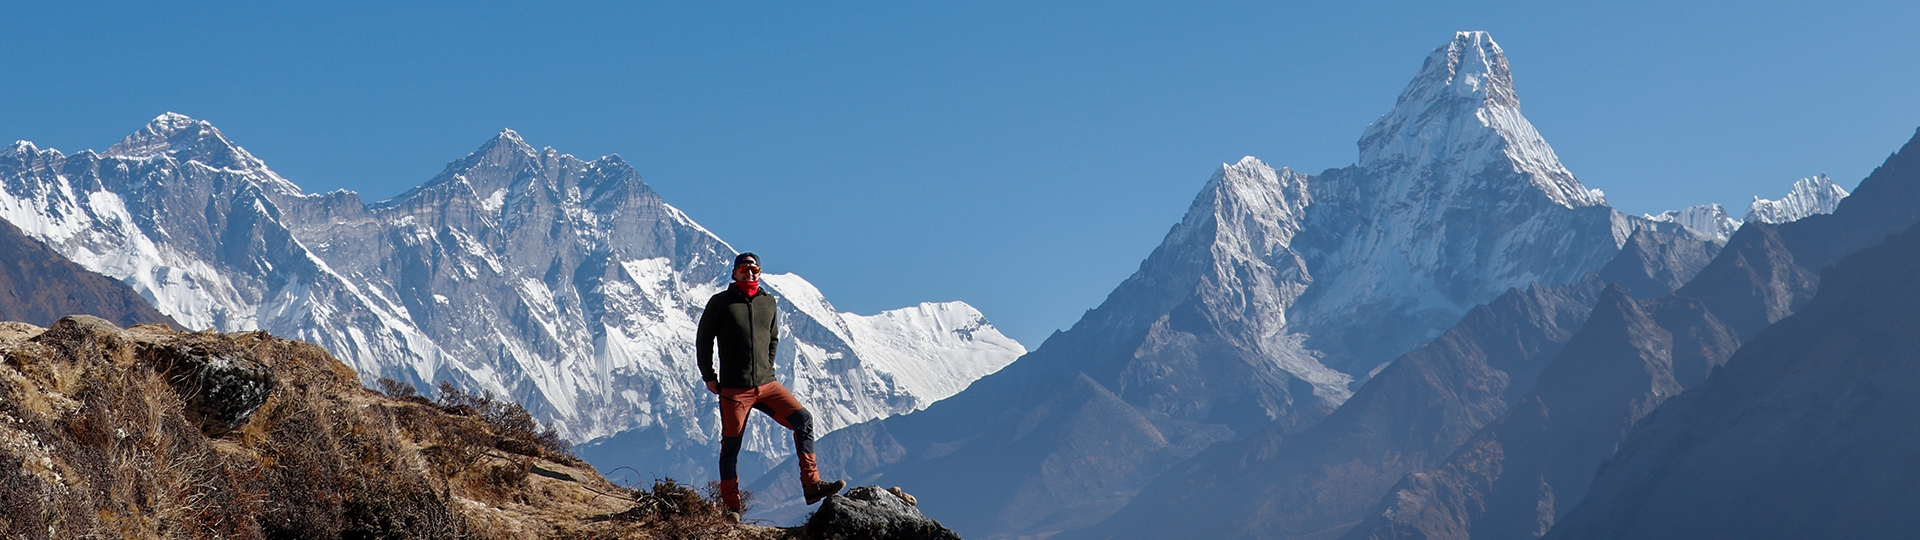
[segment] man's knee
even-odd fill
[[[814,426],[811,415],[805,408],[791,413],[787,416],[788,424],[793,428],[796,454],[809,455],[814,454]]]
[[[814,427],[812,415],[806,409],[801,409],[790,413],[787,417],[787,422],[794,431],[796,438],[801,438],[807,440],[814,440]]]

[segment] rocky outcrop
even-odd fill
[[[913,497],[896,487],[889,490],[876,486],[860,486],[848,490],[845,494],[828,498],[800,530],[801,537],[837,540],[960,540],[959,535],[923,515],[917,508]]]
[[[271,392],[274,382],[270,368],[242,350],[210,350],[204,346],[192,346],[147,344],[137,353],[145,357],[165,376],[176,392],[186,398],[184,413],[198,424],[202,432],[209,436],[217,437],[245,425],[256,410],[264,404]]]

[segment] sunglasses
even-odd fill
[[[735,268],[736,271],[743,269],[748,269],[755,272],[760,272],[760,267],[756,265],[748,264],[743,264]]]

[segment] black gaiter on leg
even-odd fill
[[[731,437],[723,437],[720,458],[720,479],[725,480],[733,480],[738,478],[737,471],[737,463],[743,440],[743,436],[733,436]]]
[[[787,417],[788,423],[793,428],[796,453],[805,454],[814,454],[814,428],[811,414],[805,408],[793,412]]]

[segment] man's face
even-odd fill
[[[733,273],[733,279],[738,282],[757,281],[760,276],[760,269],[757,265],[751,264],[742,264],[734,268]]]

